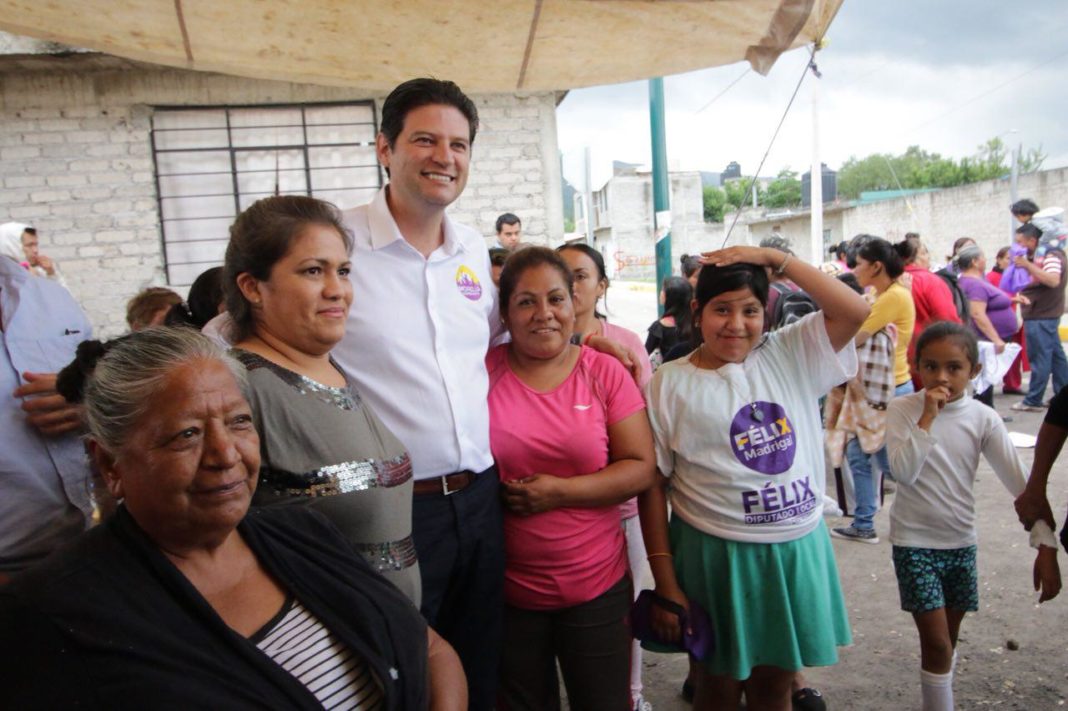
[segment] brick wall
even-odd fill
[[[383,96],[370,97],[357,90],[262,81],[123,63],[121,68],[98,68],[100,55],[57,58],[54,68],[26,71],[9,63],[0,66],[0,220],[32,223],[39,229],[42,251],[58,261],[71,290],[90,316],[98,335],[113,336],[125,330],[125,301],[145,286],[166,283],[149,131],[152,106],[266,104],[375,99],[380,109]],[[558,244],[562,239],[563,222],[555,123],[555,96],[551,93],[474,96],[484,125],[475,143],[470,179],[464,195],[452,208],[453,216],[491,238],[496,217],[507,210],[523,218],[526,241]]]

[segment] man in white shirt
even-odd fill
[[[503,633],[503,535],[497,476],[489,446],[488,381],[484,360],[490,342],[501,329],[488,254],[480,233],[451,221],[444,211],[463,192],[478,121],[476,106],[451,82],[420,78],[399,85],[385,101],[375,150],[391,181],[369,204],[345,212],[345,223],[354,233],[351,277],[355,294],[344,339],[332,353],[380,418],[408,448],[414,471],[413,536],[421,566],[424,616],[456,649],[467,673],[471,709],[492,709],[495,703],[497,671]]]

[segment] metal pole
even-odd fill
[[[819,114],[820,83],[818,77],[812,84],[812,161],[810,177],[810,193],[811,227],[810,235],[811,249],[811,263],[820,265],[824,253],[823,232],[823,204],[824,200],[822,192],[822,163],[820,153]]]
[[[1018,143],[1013,149],[1011,153],[1010,188],[1011,205],[1019,199],[1018,194],[1019,158],[1022,143]],[[1017,221],[1014,215],[1010,213],[1009,218],[1009,245],[1014,244]]]
[[[587,145],[584,150],[584,172],[585,174],[584,195],[586,218],[586,240],[587,246],[595,247],[594,230],[594,208],[592,196],[591,155],[591,149]]]
[[[672,274],[671,223],[669,177],[668,173],[665,128],[663,79],[659,77],[649,80],[649,98],[652,157],[653,219],[656,265],[656,291],[657,297],[664,280]],[[662,316],[664,307],[661,303],[658,307],[658,314]]]

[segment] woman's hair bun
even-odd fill
[[[86,385],[95,368],[98,361],[109,350],[110,345],[97,340],[87,340],[79,344],[76,351],[75,359],[58,373],[56,384],[56,391],[71,403],[78,403],[82,402]]]

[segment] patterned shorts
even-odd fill
[[[961,611],[978,611],[978,599],[976,545],[947,550],[893,546],[893,561],[897,578],[902,610],[910,612],[924,612],[946,607]]]

